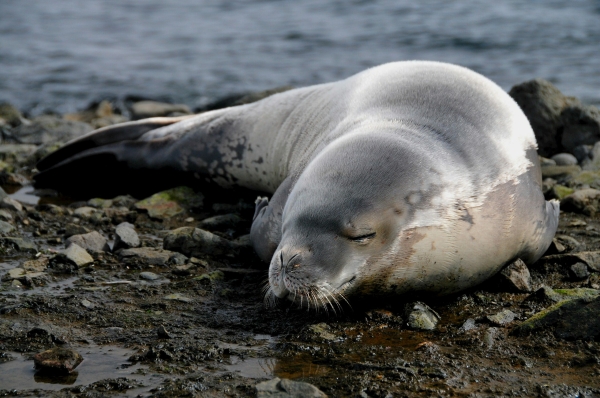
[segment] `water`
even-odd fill
[[[132,95],[183,103],[196,107],[228,94],[287,85],[301,86],[340,79],[371,66],[394,60],[429,59],[462,64],[486,75],[506,89],[517,83],[536,77],[548,78],[567,94],[574,95],[589,103],[600,104],[600,4],[597,0],[553,1],[518,0],[497,2],[484,1],[452,2],[441,0],[410,2],[393,0],[365,1],[175,0],[167,2],[156,0],[133,1],[111,0],[81,2],[76,0],[1,0],[0,5],[0,101],[8,101],[33,115],[49,110],[64,113],[84,108],[91,101],[106,98],[120,99]]]

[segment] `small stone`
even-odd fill
[[[88,219],[92,217],[98,210],[92,207],[87,206],[83,206],[74,210],[73,214],[78,217],[79,217],[83,219]]]
[[[572,278],[577,280],[581,280],[585,279],[590,276],[590,273],[586,264],[581,262],[578,262],[570,266],[569,270]]]
[[[407,315],[408,320],[407,325],[412,328],[418,330],[433,330],[441,318],[436,312],[425,304],[421,302],[415,302],[406,306],[405,311]]]
[[[561,202],[561,210],[579,213],[583,212],[587,206],[597,206],[600,198],[600,190],[588,188],[589,189],[584,189],[578,190],[564,198]]]
[[[77,352],[71,349],[56,347],[40,353],[39,353],[34,356],[34,362],[35,368],[39,371],[43,371],[49,373],[63,374],[72,372],[83,360],[82,356]]]
[[[49,262],[48,258],[44,256],[42,256],[39,258],[34,260],[30,260],[23,263],[22,267],[28,272],[42,272],[46,270]]]
[[[192,256],[197,257],[204,254],[215,255],[228,255],[233,256],[238,254],[240,250],[240,246],[234,243],[220,237],[212,233],[198,228],[188,227],[183,227],[171,231],[166,235],[163,241],[163,246],[165,249],[179,252],[189,257]]]
[[[501,326],[511,323],[515,318],[516,314],[511,311],[507,309],[493,315],[488,315],[486,318],[492,323],[496,325]]]
[[[89,309],[94,308],[94,306],[89,300],[85,299],[81,301],[82,306]]]
[[[315,386],[308,383],[294,381],[287,379],[275,378],[271,380],[259,383],[255,386],[258,398],[325,398],[328,396],[325,394]]]
[[[135,120],[153,117],[169,116],[173,114],[184,115],[190,114],[192,113],[188,106],[184,104],[172,104],[146,100],[134,103],[131,108],[132,119]]]
[[[154,265],[163,266],[168,264],[173,259],[178,259],[181,254],[165,250],[147,247],[140,247],[138,248],[124,249],[119,252],[119,256],[123,259],[128,259],[132,260],[135,259],[142,261],[150,265]]]
[[[573,165],[577,165],[578,164],[578,160],[577,159],[574,155],[567,153],[560,153],[551,157],[551,159],[555,161],[556,165],[563,166]]]
[[[192,209],[197,209],[202,207],[203,203],[203,197],[200,193],[195,193],[191,188],[183,186],[160,192],[134,204],[136,209],[147,211],[150,218],[163,219],[167,219],[183,212],[185,208]]]
[[[335,334],[331,333],[331,327],[325,323],[319,323],[308,326],[308,330],[316,337],[323,340],[332,341],[336,340],[338,338]]]
[[[22,212],[23,210],[23,206],[17,201],[9,197],[7,197],[1,200],[0,203],[0,208],[8,209],[9,210],[18,212]]]
[[[504,283],[508,285],[510,289],[523,292],[527,292],[531,291],[531,278],[529,270],[526,265],[522,260],[518,259],[506,267],[500,272],[500,276],[504,278]]]
[[[135,230],[133,225],[129,223],[125,222],[118,225],[115,230],[115,239],[113,248],[113,252],[122,249],[134,248],[140,246],[140,240],[138,235]]]
[[[13,288],[22,288],[24,287],[22,283],[17,279],[13,279],[15,280],[12,280],[11,285]]]
[[[178,293],[173,293],[175,294],[171,294],[164,297],[165,300],[176,301],[184,302],[185,303],[189,303],[193,301],[192,299],[184,296]]]
[[[71,243],[66,249],[61,252],[62,256],[67,260],[73,263],[79,267],[82,267],[93,263],[93,258],[89,255],[87,251],[75,243]]]
[[[101,234],[96,231],[93,231],[86,234],[80,235],[74,235],[65,240],[67,245],[72,243],[76,244],[87,251],[99,253],[101,252],[110,251],[110,248],[108,244],[106,239]]]
[[[160,279],[160,277],[158,274],[151,272],[142,272],[139,274],[140,278],[152,281]]]
[[[477,328],[475,320],[471,318],[468,318],[463,324],[460,329],[462,332],[467,331]]]
[[[498,333],[498,329],[493,327],[489,327],[485,332],[483,337],[483,341],[484,345],[486,345],[488,349],[492,348],[494,344],[495,338]]]
[[[15,230],[14,226],[9,223],[4,221],[0,221],[0,233],[3,234],[7,234],[12,232]]]
[[[64,235],[65,239],[70,237],[74,235],[83,235],[91,232],[89,229],[81,225],[72,223],[70,223],[65,225],[65,231]]]
[[[164,339],[171,339],[172,337],[163,325],[160,325],[156,330],[158,337]]]
[[[36,245],[29,241],[25,240],[21,238],[5,237],[0,237],[0,243],[12,246],[16,251],[24,252],[37,253],[37,249]]]
[[[18,267],[10,270],[2,278],[3,281],[8,281],[16,279],[18,279],[24,276],[26,272],[23,268]]]

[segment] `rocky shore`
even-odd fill
[[[29,119],[9,104],[0,104],[0,300],[0,396],[53,396],[262,397],[543,396],[600,396],[600,110],[564,95],[547,81],[534,80],[512,87],[510,94],[527,114],[538,139],[545,197],[561,200],[560,228],[547,254],[530,267],[518,260],[480,287],[449,297],[409,297],[374,303],[352,303],[338,313],[300,310],[285,304],[275,308],[264,307],[261,292],[268,270],[253,253],[248,236],[254,209],[253,198],[235,193],[219,195],[192,187],[178,187],[146,197],[70,198],[53,191],[29,188],[37,161],[68,140],[104,126],[144,117],[190,114],[188,106],[147,101],[130,102],[125,110],[103,100],[76,114],[39,116]],[[210,109],[254,101],[287,88],[228,98],[205,108]]]

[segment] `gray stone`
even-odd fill
[[[93,259],[86,250],[74,243],[71,243],[66,249],[60,252],[65,259],[79,267],[82,267],[93,263]]]
[[[216,255],[237,255],[241,249],[239,245],[235,244],[207,231],[201,229],[190,227],[183,227],[171,231],[166,235],[163,241],[163,245],[164,249],[180,252],[189,257],[198,257],[203,254]]]
[[[142,272],[139,274],[140,278],[152,281],[157,280],[161,278],[158,274],[151,272]]]
[[[405,312],[408,320],[407,325],[412,328],[418,330],[433,330],[441,318],[435,311],[422,302],[415,302],[407,305],[405,308]]]
[[[0,200],[2,200],[7,197],[9,196],[0,186]]]
[[[34,356],[34,365],[37,370],[49,373],[63,374],[72,372],[83,360],[82,356],[74,350],[60,347],[55,347],[46,351],[39,353]]]
[[[52,142],[61,141],[65,142],[74,138],[79,137],[93,130],[92,126],[86,123],[65,120],[59,117],[50,115],[42,115],[33,119],[31,124],[27,125],[23,124],[13,130],[15,136],[21,143],[38,145],[47,144]]]
[[[131,107],[131,115],[134,120],[152,117],[168,116],[174,114],[190,114],[192,113],[189,107],[183,104],[172,104],[146,100],[148,101],[141,101],[134,103]]]
[[[73,243],[90,252],[99,252],[110,251],[110,248],[108,244],[106,239],[101,234],[96,231],[93,231],[86,234],[78,235],[74,235],[66,239],[66,245]]]
[[[23,211],[23,206],[17,201],[9,197],[6,197],[0,201],[0,208],[3,208],[14,211],[21,212]]]
[[[294,381],[287,379],[275,378],[271,380],[259,383],[255,386],[257,395],[257,398],[324,398],[328,396],[325,394],[316,387],[308,383]]]
[[[493,347],[496,337],[499,331],[498,329],[494,327],[489,327],[485,332],[483,338],[483,342],[487,347],[489,349]]]
[[[529,270],[526,265],[522,260],[518,259],[510,264],[501,271],[499,275],[503,280],[505,285],[507,285],[510,290],[514,290],[522,292],[527,292],[531,291],[531,278]]]
[[[0,209],[0,219],[4,220],[5,221],[9,221],[13,220],[13,216],[10,213],[10,212],[4,209]]]
[[[594,106],[576,105],[565,108],[561,113],[561,119],[563,127],[561,141],[561,146],[571,153],[577,147],[581,145],[588,145],[593,144],[600,140],[600,110]]]
[[[83,219],[88,219],[92,217],[98,210],[95,208],[88,206],[83,206],[74,210],[73,215]]]
[[[138,235],[135,230],[133,225],[127,222],[125,222],[118,225],[115,230],[115,239],[113,248],[113,252],[122,249],[135,248],[140,246],[140,240]]]
[[[231,229],[235,230],[241,226],[245,221],[236,214],[226,214],[224,215],[219,215],[202,220],[198,225],[198,228],[210,231],[219,231],[224,232]]]
[[[34,260],[30,260],[23,263],[22,266],[27,272],[42,272],[46,270],[49,263],[49,261],[48,257],[42,256],[40,256],[40,257]]]
[[[173,293],[175,294],[171,294],[164,297],[165,300],[175,301],[186,302],[184,303],[189,303],[193,301],[192,299],[182,295],[183,294],[177,293]]]
[[[89,229],[79,224],[70,223],[65,225],[65,229],[64,238],[68,238],[74,235],[83,235],[91,232]]]
[[[96,198],[92,198],[87,201],[87,205],[98,209],[107,208],[111,207],[113,204],[112,200],[108,199]]]
[[[586,264],[581,262],[578,262],[570,266],[569,271],[571,272],[569,272],[572,278],[577,280],[581,280],[585,279],[590,276],[590,273]]]
[[[560,152],[559,134],[559,130],[563,125],[561,114],[563,110],[569,106],[575,105],[579,105],[579,101],[572,97],[565,96],[553,85],[549,82],[541,79],[536,79],[522,83],[511,88],[509,94],[519,105],[529,120],[534,132],[539,146],[538,151],[540,155],[547,157]]]
[[[561,202],[561,210],[579,213],[583,213],[588,209],[593,208],[598,209],[598,202],[600,199],[600,190],[589,188],[585,189],[578,190],[564,198]]]
[[[543,286],[525,299],[528,301],[533,301],[545,305],[552,305],[556,303],[573,300],[584,299],[589,300],[594,298],[600,296],[600,291],[595,289],[585,288],[563,289],[553,289],[547,286]]]
[[[511,311],[507,309],[493,315],[488,315],[486,318],[492,323],[496,325],[501,326],[511,323],[515,318],[516,314]]]
[[[569,153],[558,153],[560,154],[553,155],[551,159],[555,161],[556,165],[563,166],[573,165],[577,165],[579,163],[578,162],[577,158],[573,155]]]
[[[581,262],[587,265],[588,267],[597,272],[600,272],[600,251],[583,251],[581,252],[562,254],[552,255],[543,258],[539,260],[546,263],[550,262],[554,262],[565,265],[569,266],[578,262]]]
[[[5,237],[0,237],[0,243],[12,246],[16,251],[24,252],[37,253],[37,248],[35,244],[31,242],[21,238]]]
[[[95,305],[93,303],[86,299],[85,299],[81,301],[82,306],[86,308],[91,309],[95,307]]]
[[[572,153],[575,157],[577,159],[578,163],[582,163],[587,160],[590,160],[592,156],[592,145],[579,145],[573,149]]]
[[[138,248],[123,249],[119,253],[120,258],[127,260],[131,260],[136,259],[150,265],[154,265],[163,266],[171,263],[175,263],[187,260],[187,258],[181,257],[181,253],[176,253],[168,250],[146,247],[140,247]]]
[[[543,179],[550,178],[555,179],[559,183],[564,183],[577,176],[582,170],[580,166],[576,165],[558,166],[559,165],[553,166],[550,165],[541,167],[542,175]]]
[[[14,231],[15,230],[14,226],[9,223],[4,221],[0,221],[0,234],[8,234]]]
[[[464,332],[467,331],[477,328],[475,320],[471,318],[470,318],[466,320],[461,327],[460,330]]]
[[[2,281],[8,281],[21,278],[21,277],[25,276],[26,272],[23,268],[18,267],[16,268],[10,269],[7,274],[6,274],[2,277]]]

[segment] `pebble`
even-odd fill
[[[0,201],[0,208],[2,208],[14,211],[21,212],[23,211],[23,206],[17,201],[9,197],[6,197]]]
[[[37,248],[35,244],[22,238],[4,237],[0,237],[0,242],[10,245],[16,249],[17,251],[24,252],[37,253]]]
[[[487,347],[489,349],[493,347],[495,340],[496,336],[498,333],[498,329],[494,327],[489,327],[485,332],[483,338],[483,342]]]
[[[171,294],[164,297],[165,300],[178,301],[182,302],[189,303],[193,301],[192,299],[184,296],[178,293],[173,293],[175,294]]]
[[[12,232],[15,230],[14,226],[9,223],[4,221],[0,221],[0,233],[5,234],[7,234]]]
[[[163,266],[169,264],[167,263],[186,261],[182,258],[188,259],[179,253],[176,253],[168,250],[146,247],[140,247],[138,248],[124,249],[119,252],[119,256],[123,259],[138,259],[149,265],[154,265]]]
[[[65,229],[64,238],[68,238],[74,235],[82,235],[91,232],[89,229],[81,225],[72,223],[70,223],[65,225]]]
[[[82,356],[76,351],[71,349],[59,347],[56,347],[37,354],[34,357],[34,365],[37,370],[49,373],[54,373],[63,374],[72,372],[83,360]]]
[[[556,165],[563,166],[573,165],[577,165],[579,163],[578,162],[577,158],[573,155],[569,153],[560,153],[551,157],[551,159],[555,161]]]
[[[523,292],[527,292],[531,291],[531,276],[529,270],[526,265],[522,260],[518,259],[506,267],[500,272],[500,276],[504,279],[505,284],[507,284],[511,290],[514,290]]]
[[[85,299],[81,301],[82,306],[86,308],[90,309],[95,307],[93,303],[86,299]]]
[[[581,262],[578,262],[570,266],[569,270],[572,278],[577,280],[581,280],[585,279],[590,276],[590,273],[586,264]]]
[[[151,272],[142,272],[139,274],[140,278],[152,281],[160,279],[160,277],[158,274]]]
[[[281,379],[277,377],[271,380],[258,383],[255,387],[258,398],[325,398],[328,396],[313,385],[308,383],[289,380],[290,379]]]
[[[510,323],[515,319],[516,315],[516,314],[511,311],[507,309],[493,315],[488,315],[486,318],[492,323],[496,325],[502,326]]]
[[[140,240],[138,235],[135,230],[133,225],[127,222],[123,222],[116,227],[115,232],[115,239],[113,248],[113,252],[122,249],[135,248],[140,246]]]
[[[74,243],[71,243],[66,249],[60,252],[67,260],[73,263],[79,267],[82,267],[86,265],[92,264],[94,260],[85,249]]]
[[[234,243],[220,237],[212,233],[198,228],[188,227],[183,227],[171,231],[166,235],[163,241],[163,245],[164,249],[180,252],[187,256],[201,257],[203,254],[216,255],[237,255],[240,250],[240,246]]]
[[[167,219],[172,217],[185,211],[185,208],[192,209],[197,209],[202,208],[204,198],[202,194],[194,192],[191,188],[182,186],[157,193],[139,202],[135,203],[135,208],[139,210],[145,210],[151,218],[160,219]]]
[[[22,266],[26,271],[31,272],[43,272],[47,268],[49,261],[48,257],[42,256],[39,258],[34,260],[30,260],[23,263]]]
[[[86,250],[90,252],[99,252],[110,251],[110,248],[106,239],[97,231],[93,231],[86,234],[74,235],[65,240],[67,245],[74,243]]]
[[[433,330],[436,326],[438,322],[441,318],[436,312],[425,304],[421,302],[413,302],[415,303],[408,304],[405,309],[408,318],[407,325],[412,328],[418,330]]]
[[[171,339],[172,337],[163,325],[160,325],[156,330],[157,334],[159,338],[167,339]]]
[[[475,320],[471,318],[468,318],[463,324],[460,329],[462,331],[467,331],[477,328]]]

